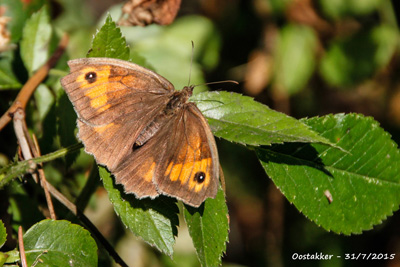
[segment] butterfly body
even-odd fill
[[[157,132],[161,127],[164,123],[173,118],[180,112],[182,112],[182,109],[186,108],[190,105],[195,105],[187,101],[192,94],[193,90],[193,86],[188,86],[179,91],[173,91],[170,96],[170,100],[160,114],[157,115],[142,131],[139,135],[135,142],[135,146],[141,146]]]
[[[116,182],[123,185],[126,193],[133,193],[139,198],[149,197],[154,198],[161,194],[172,196],[192,206],[198,207],[207,197],[215,197],[218,188],[219,176],[219,160],[214,138],[206,120],[194,103],[188,101],[193,91],[193,86],[186,87],[180,91],[176,91],[170,82],[156,73],[135,64],[121,60],[105,58],[88,58],[68,61],[71,73],[60,80],[78,116],[79,139],[85,144],[85,151],[93,155],[98,163],[107,167],[115,177]]]

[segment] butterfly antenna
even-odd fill
[[[221,81],[211,82],[195,85],[193,85],[193,88],[199,86],[214,84],[225,83],[229,83],[240,84],[236,81],[232,80],[225,80]],[[190,66],[189,75],[188,88],[190,85],[191,75],[193,62],[194,54],[194,43],[192,39],[191,44],[192,42],[192,48],[191,61]]]
[[[188,88],[190,85],[191,75],[193,62],[194,52],[194,43],[192,39],[191,44],[192,42],[192,49],[191,58],[190,67],[189,74],[188,85],[187,84]]]
[[[240,83],[234,80],[224,80],[222,81],[209,82],[205,83],[196,85],[193,87],[208,85],[214,84],[227,83],[231,83],[238,84]]]

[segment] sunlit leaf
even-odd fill
[[[88,231],[78,225],[72,224],[67,221],[59,220],[55,221],[51,220],[43,220],[30,228],[24,235],[24,244],[27,261],[30,267],[36,261],[38,266],[97,266],[97,247],[96,243]],[[40,258],[40,261],[36,260]]]
[[[220,188],[215,199],[208,198],[199,208],[196,208],[185,205],[184,216],[198,257],[202,266],[219,266],[221,263],[221,258],[226,249],[226,244],[228,241],[229,226],[228,211],[226,204],[224,191]]]
[[[347,153],[327,146],[316,144],[289,144],[272,146],[272,148],[256,148],[257,154],[268,175],[287,198],[291,202],[306,216],[317,224],[328,230],[343,234],[359,233],[370,229],[384,220],[399,208],[400,198],[400,167],[398,163],[400,159],[400,154],[396,144],[391,140],[389,135],[371,118],[355,114],[344,115],[340,114],[308,119],[302,121],[326,138],[348,151]]]
[[[191,101],[195,102],[205,117],[207,118],[213,132],[217,136],[236,143],[252,145],[269,145],[273,143],[294,142],[317,142],[331,144],[328,140],[320,136],[303,123],[282,113],[272,110],[267,106],[255,101],[249,97],[234,93],[222,92],[202,92],[191,97]]]
[[[125,38],[121,36],[121,31],[112,20],[111,16],[108,16],[105,23],[99,31],[95,36],[93,40],[92,47],[87,56],[88,57],[107,57],[120,59],[127,60],[129,59],[129,48],[126,43]]]
[[[125,226],[129,228],[134,234],[140,237],[146,242],[168,255],[172,255],[175,241],[174,237],[177,233],[177,226],[179,222],[177,215],[179,211],[177,207],[174,199],[162,196],[152,200],[148,198],[139,200],[132,194],[127,194],[121,193],[124,191],[121,185],[115,185],[112,176],[105,168],[100,166],[99,173],[105,188],[108,192],[109,197],[116,213],[121,219]]]
[[[32,15],[27,21],[24,28],[21,43],[21,56],[24,62],[26,68],[28,69],[29,73],[32,73],[45,63],[49,56],[50,50],[50,45],[52,33],[52,27],[50,23],[50,18],[48,13],[47,8],[43,7],[42,9]]]

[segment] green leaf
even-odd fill
[[[304,88],[314,71],[315,65],[315,50],[317,46],[317,39],[316,35],[312,29],[306,26],[288,25],[283,27],[281,31],[276,57],[275,78],[274,82],[276,87],[291,94],[292,94],[297,92]]]
[[[377,67],[378,68],[385,67],[389,62],[395,52],[399,42],[399,38],[398,34],[397,29],[386,25],[381,25],[372,29],[371,34],[370,32],[372,42],[375,44],[376,49],[373,54],[374,58],[373,59]]]
[[[18,263],[20,260],[20,256],[18,251],[16,250],[11,250],[13,251],[9,251],[3,254],[4,259],[3,259],[6,264],[5,265],[6,266],[10,266],[14,267],[15,266],[19,266]],[[0,264],[1,264],[1,259],[0,260]],[[1,266],[4,266],[2,265],[0,265]],[[1,255],[0,257],[1,258]]]
[[[97,247],[96,243],[88,231],[78,225],[72,224],[68,221],[60,220],[55,221],[51,220],[44,220],[32,226],[25,234],[24,239],[25,251],[28,264],[31,266],[39,257],[41,261],[35,266],[97,266]]]
[[[6,6],[4,17],[5,16],[15,19],[10,20],[8,24],[8,28],[11,34],[11,41],[16,43],[17,42],[18,42],[22,35],[22,30],[25,24],[25,22],[28,16],[27,13],[24,8],[23,3],[22,1],[8,0],[2,0],[1,3],[2,5]]]
[[[331,144],[328,140],[320,136],[303,123],[282,113],[272,110],[267,106],[257,102],[250,98],[236,93],[220,92],[204,92],[192,96],[191,100],[195,102],[203,114],[207,118],[214,135],[236,143],[252,145],[269,145],[273,143],[294,142],[315,142]]]
[[[221,265],[221,258],[226,249],[226,242],[228,242],[229,225],[228,212],[225,200],[225,196],[223,190],[220,188],[215,199],[208,198],[199,208],[196,208],[185,205],[185,210],[184,212],[185,220],[188,226],[190,236],[191,236],[199,259],[202,266],[217,266]]]
[[[366,15],[374,10],[381,5],[383,1],[379,0],[333,0],[335,1],[329,0],[319,0],[318,3],[321,8],[323,13],[328,16],[332,18],[337,19],[341,17],[350,16],[355,16]]]
[[[57,133],[62,147],[67,147],[76,144],[77,140],[75,132],[76,126],[76,120],[77,116],[70,101],[69,100],[64,90],[58,90],[57,95],[56,115],[57,119]],[[78,155],[80,151],[76,151],[73,153],[66,155],[66,166],[67,168],[74,162]]]
[[[288,5],[294,0],[262,0],[262,2],[259,2],[267,6],[271,13],[272,14],[276,16],[278,15],[282,15],[285,11],[286,12]]]
[[[4,56],[5,52],[3,52],[2,56],[0,59],[0,90],[3,89],[16,89],[21,87],[22,86],[14,74],[12,68],[12,58],[7,56]]]
[[[27,21],[23,31],[23,34],[21,42],[21,57],[23,60],[25,66],[30,74],[31,74],[44,64],[47,60],[49,56],[50,46],[52,34],[52,27],[50,23],[50,18],[46,7],[44,7],[37,12],[33,14]]]
[[[174,199],[164,196],[160,196],[153,200],[147,198],[139,200],[132,194],[125,194],[121,185],[115,185],[110,173],[103,167],[99,166],[99,173],[105,188],[108,192],[110,200],[114,207],[114,209],[121,219],[124,224],[136,235],[141,237],[146,242],[168,255],[172,255],[175,241],[174,237],[177,233],[177,226],[179,222],[177,214],[179,210]]]
[[[307,124],[322,135],[347,151],[347,153],[327,146],[316,144],[289,144],[272,146],[272,149],[260,148],[255,149],[259,158],[268,175],[287,198],[291,202],[307,217],[327,230],[345,234],[358,233],[370,229],[375,225],[380,223],[399,208],[400,198],[400,155],[396,143],[391,140],[389,135],[371,118],[356,114],[338,114],[302,120]]]
[[[364,79],[371,77],[376,70],[386,65],[392,56],[396,49],[398,41],[398,35],[396,30],[387,26],[377,26],[359,32],[352,36],[337,40],[331,44],[321,61],[321,65],[320,72],[324,79],[333,86],[347,86],[352,85]]]
[[[121,36],[121,31],[112,20],[111,16],[109,14],[106,19],[105,23],[99,31],[95,36],[93,40],[92,47],[87,56],[88,57],[107,57],[120,59],[125,60],[129,60],[129,48],[126,43],[125,38]]]
[[[36,106],[39,112],[39,116],[41,121],[45,118],[46,114],[48,113],[55,101],[52,93],[50,89],[46,85],[42,84],[40,84],[37,88],[34,93],[34,97],[36,102]]]
[[[164,34],[160,36],[160,41],[165,45],[163,45],[172,55],[179,56],[187,62],[181,62],[174,60],[181,64],[184,63],[185,65],[189,64],[193,53],[194,58],[202,65],[198,67],[200,72],[201,72],[200,68],[211,69],[215,67],[219,62],[221,41],[218,33],[216,27],[211,20],[203,16],[190,15],[192,16],[183,16],[174,21],[174,23],[165,28]],[[191,44],[187,41],[192,40],[194,44],[194,50],[191,49]],[[169,64],[157,64],[159,65],[163,65],[166,70]],[[187,73],[183,73],[185,82],[187,79]]]
[[[4,253],[0,252],[0,266],[4,266],[2,265],[6,262],[7,258],[7,257]]]
[[[6,229],[1,219],[0,221],[0,248],[4,245],[7,239],[7,236]]]

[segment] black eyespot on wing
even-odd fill
[[[96,72],[88,72],[87,74],[86,72],[85,79],[88,83],[92,83],[96,81],[97,80],[97,76]]]
[[[194,180],[198,183],[200,184],[204,182],[206,177],[206,174],[204,172],[200,171],[201,172],[197,172],[194,176]]]

